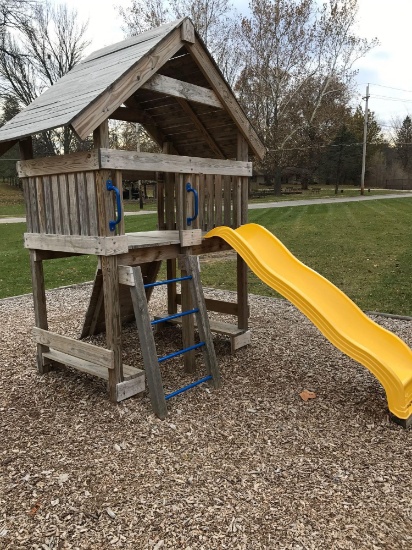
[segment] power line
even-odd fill
[[[384,96],[372,94],[369,96],[375,99],[384,100],[386,100],[400,102],[412,102],[412,99],[408,99],[396,98],[388,96]]]
[[[408,90],[394,87],[378,84],[372,83],[368,83],[372,86],[375,86],[384,88],[389,89],[406,92],[407,93],[412,93],[412,90]],[[363,85],[367,83],[365,83],[358,83],[358,85]]]

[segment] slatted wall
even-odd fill
[[[224,225],[235,228],[247,222],[248,186],[248,177],[195,174],[178,174],[164,174],[164,178],[158,182],[158,205],[159,229],[187,229],[178,227],[180,210],[183,206],[183,218],[191,217],[193,213],[194,198],[192,193],[183,192],[186,199],[181,206],[179,187],[188,183],[198,192],[199,200],[199,214],[197,219],[193,222],[190,228],[207,231],[216,226]]]
[[[27,222],[27,231],[33,233],[68,235],[84,235],[93,236],[98,235],[98,219],[95,172],[90,171],[55,175],[23,178],[23,187],[25,195]]]

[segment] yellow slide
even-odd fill
[[[230,244],[260,279],[285,297],[310,319],[328,340],[340,350],[366,367],[380,381],[386,392],[389,410],[402,425],[409,425],[412,420],[412,350],[397,336],[381,327],[366,316],[343,292],[322,276],[301,262],[271,233],[262,226],[255,224],[246,224],[235,230],[225,226],[215,228],[207,233],[206,237],[220,237]]]

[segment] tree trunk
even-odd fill
[[[280,196],[281,194],[282,189],[281,188],[281,169],[278,165],[275,169],[274,188],[274,192],[275,196]]]

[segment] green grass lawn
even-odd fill
[[[275,234],[302,261],[329,279],[346,293],[364,310],[375,310],[412,316],[412,243],[409,229],[412,210],[412,199],[393,200],[369,201],[364,203],[316,204],[306,206],[255,210],[249,211],[249,220],[264,226]],[[0,226],[0,297],[15,295],[31,291],[28,254],[22,247],[22,236],[25,224],[11,224]],[[46,283],[48,288],[92,279],[96,264],[95,257],[81,257],[45,262]],[[235,289],[235,261],[227,260],[202,264],[202,279],[205,285],[226,289]],[[155,228],[156,216],[126,217],[126,231],[150,230]],[[268,288],[252,274],[249,283],[250,293],[276,296],[275,292]]]

